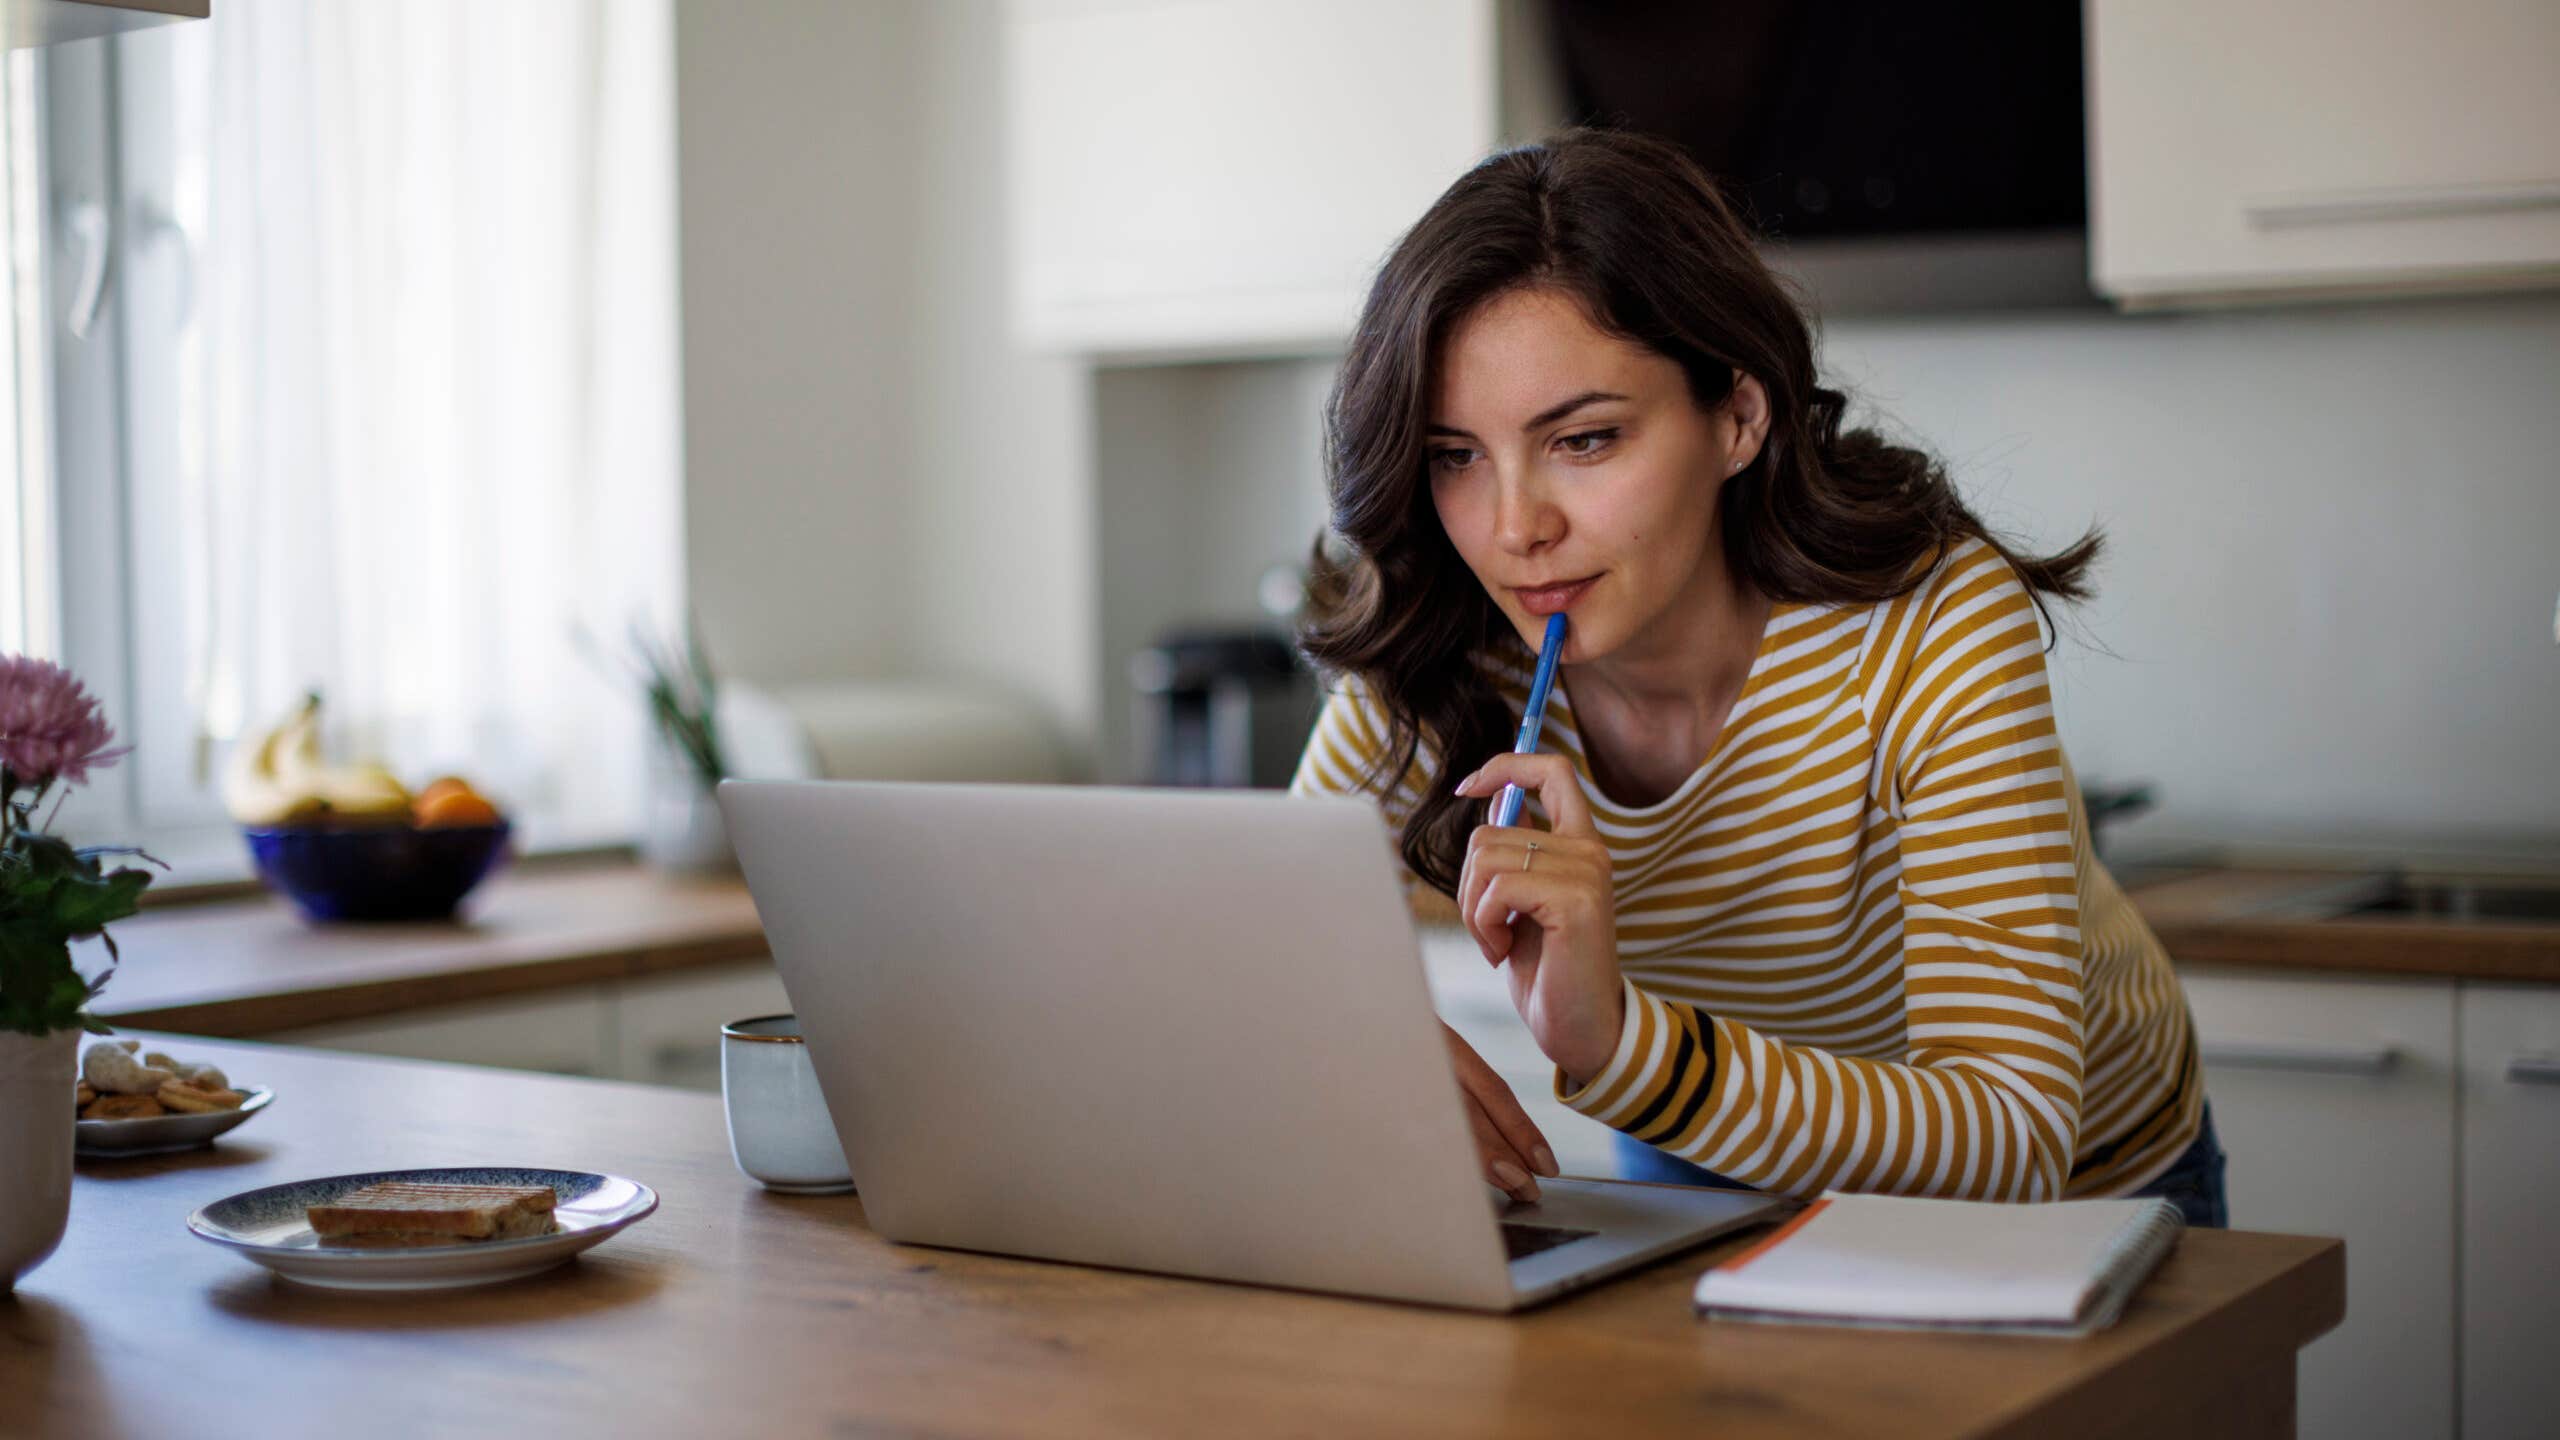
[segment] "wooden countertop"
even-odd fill
[[[102,998],[101,1013],[116,1024],[241,1038],[580,983],[763,958],[768,951],[751,897],[739,878],[677,878],[624,862],[513,872],[493,881],[456,922],[308,926],[271,898],[155,907],[115,927],[125,960]],[[2351,878],[2338,871],[2206,869],[2135,889],[2135,903],[2178,963],[2560,983],[2560,927],[2509,923],[2460,925],[2421,917],[2313,921],[2282,916],[2287,901]],[[1415,904],[1418,920],[1453,924],[1454,910],[1432,893]]]
[[[2344,1250],[2335,1239],[2191,1232],[2111,1331],[2078,1342],[1699,1322],[1686,1303],[1695,1272],[1747,1236],[1667,1261],[1518,1317],[1494,1317],[891,1245],[868,1231],[858,1197],[773,1197],[732,1169],[718,1099],[630,1085],[172,1039],[164,1047],[276,1090],[274,1105],[207,1152],[79,1165],[67,1238],[0,1309],[0,1386],[11,1420],[47,1434],[1274,1434],[1896,1436],[2290,1435],[2296,1351],[2344,1315]],[[261,1184],[368,1169],[465,1163],[538,1165],[620,1172],[659,1190],[659,1212],[564,1268],[495,1288],[409,1295],[346,1295],[298,1288],[184,1231],[193,1207]]]
[[[2303,918],[2306,899],[2372,882],[2373,871],[2204,866],[2126,891],[2175,964],[2533,982],[2560,984],[2560,924],[2502,922],[2462,924],[2422,915],[2323,920]],[[1417,922],[1442,926],[1457,926],[1456,906],[1437,892],[1423,891],[1410,901]]]
[[[100,998],[99,1012],[117,1025],[221,1036],[248,1036],[553,987],[764,957],[769,953],[749,891],[737,876],[687,879],[621,863],[518,871],[502,875],[474,895],[457,921],[309,925],[277,898],[154,907],[113,927],[124,960]]]
[[[2374,872],[2261,868],[2209,868],[2147,884],[2129,895],[2177,964],[2550,983],[2560,983],[2560,924],[2497,922],[2464,923],[2418,915],[2315,919],[2319,899],[2370,886]]]

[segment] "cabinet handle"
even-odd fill
[[[2203,1063],[2209,1068],[2218,1068],[2349,1075],[2381,1075],[2395,1068],[2401,1055],[2399,1046],[2387,1044],[2366,1048],[2328,1047],[2270,1042],[2206,1042],[2200,1046]]]
[[[2509,185],[2410,187],[2361,191],[2345,191],[2258,200],[2245,204],[2245,214],[2252,226],[2267,229],[2529,210],[2560,206],[2560,182],[2533,182]]]
[[[2513,1083],[2551,1085],[2560,1083],[2560,1057],[2543,1053],[2511,1056],[2506,1069],[2506,1078]]]

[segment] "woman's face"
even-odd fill
[[[1724,480],[1754,456],[1765,427],[1765,393],[1745,376],[1726,403],[1713,412],[1699,410],[1676,361],[1593,327],[1575,299],[1549,289],[1509,291],[1481,306],[1454,329],[1438,356],[1425,460],[1438,517],[1460,555],[1533,652],[1542,642],[1548,616],[1561,609],[1570,615],[1564,662],[1587,663],[1620,651],[1677,606],[1701,602],[1725,584],[1716,508]]]

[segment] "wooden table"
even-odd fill
[[[1309,1434],[1661,1436],[2212,1436],[2290,1434],[2295,1352],[2343,1316],[2344,1248],[2334,1240],[2245,1233],[2191,1232],[2113,1330],[2078,1342],[1700,1323],[1685,1300],[1695,1273],[1734,1238],[1517,1317],[1494,1317],[890,1245],[869,1233],[857,1197],[774,1197],[733,1171],[717,1099],[634,1086],[185,1039],[154,1043],[277,1090],[273,1106],[208,1152],[80,1165],[65,1244],[0,1305],[0,1431],[74,1435],[958,1435]],[[192,1207],[243,1189],[303,1177],[394,1167],[486,1163],[608,1170],[648,1182],[664,1197],[659,1212],[565,1268],[496,1288],[403,1297],[344,1295],[295,1287],[183,1230]]]

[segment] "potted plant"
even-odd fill
[[[656,639],[647,627],[635,622],[623,668],[643,694],[653,726],[645,818],[638,847],[646,861],[668,870],[711,873],[733,869],[736,862],[713,794],[729,769],[717,721],[718,687],[695,626],[687,624],[681,644]],[[597,647],[580,637],[592,655]]]
[[[70,1194],[74,1132],[73,1094],[80,1033],[107,1029],[86,1010],[113,970],[117,952],[104,927],[133,913],[151,876],[134,867],[105,868],[108,858],[142,854],[123,847],[76,848],[47,830],[37,814],[47,798],[85,781],[89,772],[122,756],[96,701],[73,675],[49,662],[22,656],[0,656],[0,1292],[50,1254],[61,1237]],[[71,945],[94,935],[102,942],[109,962],[91,979],[73,964]]]

